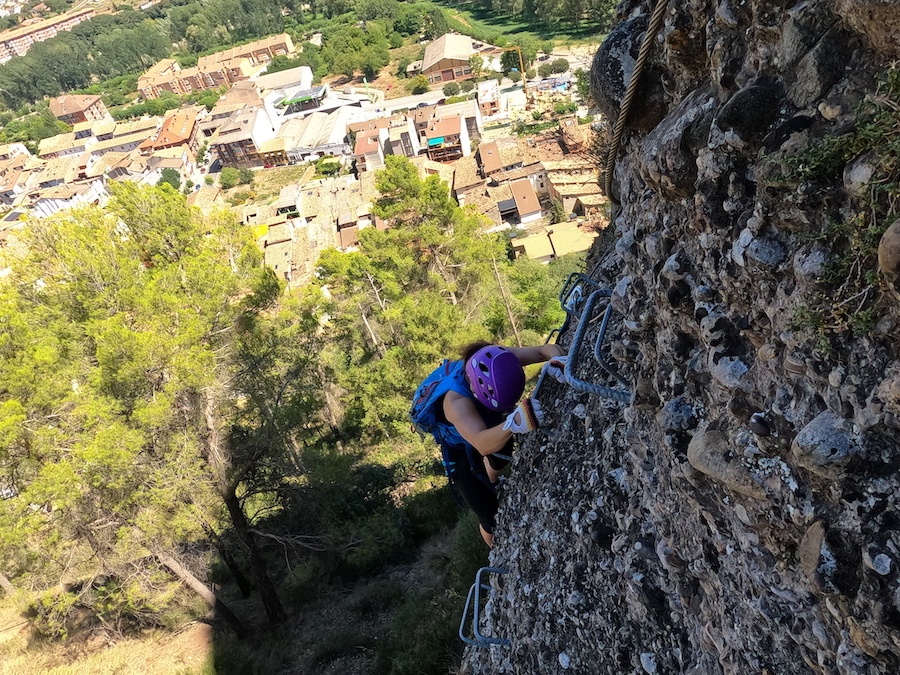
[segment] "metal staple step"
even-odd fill
[[[488,567],[482,567],[476,574],[475,583],[470,587],[459,628],[459,638],[467,644],[478,647],[488,647],[492,645],[500,645],[507,646],[511,644],[509,639],[493,637],[481,635],[479,627],[481,618],[481,591],[491,591],[491,586],[481,580],[484,572],[502,575],[508,574],[508,570],[504,568]],[[473,637],[469,637],[465,633],[466,620],[469,614],[469,608],[473,603],[473,595],[474,599],[472,626]]]

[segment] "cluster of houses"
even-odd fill
[[[191,189],[188,203],[206,210],[227,205],[221,189],[204,181],[210,164],[246,168],[287,166],[333,156],[345,167],[341,176],[317,179],[312,163],[297,182],[283,189],[275,202],[241,207],[238,215],[256,232],[268,265],[289,282],[308,281],[317,255],[326,248],[354,249],[361,229],[386,226],[374,215],[375,171],[384,167],[386,155],[407,156],[423,176],[437,174],[447,183],[459,204],[478,211],[496,228],[530,227],[547,222],[554,199],[573,217],[594,215],[603,205],[595,164],[581,154],[586,129],[575,119],[564,119],[556,133],[521,140],[485,132],[508,117],[508,96],[494,79],[478,82],[472,96],[449,104],[434,97],[388,100],[316,83],[308,66],[267,74],[263,66],[277,54],[292,52],[291,40],[284,34],[205,57],[195,68],[182,70],[169,60],[159,63],[140,79],[141,92],[148,98],[167,90],[178,94],[207,86],[194,80],[202,76],[230,86],[213,108],[185,107],[162,117],[148,117],[128,122],[115,122],[98,96],[60,96],[49,103],[54,116],[72,126],[72,131],[42,140],[34,157],[21,143],[0,147],[0,202],[9,209],[3,220],[17,221],[25,212],[41,218],[80,204],[105,202],[109,181],[124,180],[156,185],[170,169]],[[486,63],[497,50],[465,36],[446,35],[427,46],[424,59],[412,67],[436,82],[472,78],[469,56],[483,53]],[[583,230],[573,221],[513,241],[517,252],[543,260],[588,247],[595,233]],[[198,151],[206,157],[198,164]]]
[[[207,111],[201,107],[182,108],[162,117],[147,117],[132,121],[116,122],[109,114],[99,96],[64,95],[50,101],[50,110],[60,119],[72,125],[72,131],[41,140],[36,156],[19,142],[0,147],[0,202],[8,210],[3,219],[8,222],[17,221],[25,212],[37,217],[47,217],[65,209],[89,203],[102,204],[108,197],[108,181],[129,180],[145,184],[158,184],[166,169],[173,169],[184,184],[202,181],[196,158],[199,139],[199,121]]]

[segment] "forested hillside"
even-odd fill
[[[504,237],[483,233],[479,218],[458,207],[436,175],[421,181],[408,159],[392,158],[380,177],[378,212],[394,226],[389,230],[363,229],[359,252],[325,254],[316,285],[288,293],[265,267],[250,234],[226,212],[203,218],[173,189],[117,184],[107,209],[90,208],[27,224],[10,276],[0,286],[0,577],[40,639],[53,641],[91,633],[112,641],[152,628],[175,628],[196,617],[212,616],[230,650],[220,651],[215,672],[247,672],[257,654],[269,664],[320,662],[334,656],[326,647],[307,655],[288,637],[304,606],[413,558],[419,545],[454,526],[460,512],[452,507],[434,448],[409,432],[408,399],[425,372],[469,339],[538,342],[562,319],[554,294],[575,260],[549,266],[507,259]],[[448,559],[434,588],[383,587],[359,606],[394,606],[404,627],[388,624],[371,642],[367,672],[442,672],[458,645],[451,636],[461,606],[455,591],[469,576]],[[470,547],[469,564],[483,564],[486,549]],[[340,638],[324,635],[325,646],[340,653]],[[271,636],[267,648],[253,652],[263,632]]]

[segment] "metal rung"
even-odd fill
[[[584,381],[575,376],[576,368],[582,343],[595,306],[598,301],[611,296],[611,291],[600,289],[591,294],[586,303],[574,338],[569,353],[569,357],[566,362],[564,370],[567,379],[571,386],[577,390],[626,403],[630,403],[633,395],[630,391],[624,391]],[[605,332],[605,323],[601,328],[601,332]],[[608,323],[608,316],[604,316],[606,323]],[[605,366],[603,370],[608,370]]]
[[[601,348],[603,343],[611,316],[614,310],[610,303],[605,310],[600,329],[594,347],[594,358],[600,366],[604,370],[621,384],[626,387],[630,387],[630,383],[621,376],[617,371],[614,366],[606,361],[601,352]]]
[[[590,289],[595,289],[600,288],[598,284],[585,274],[577,272],[574,272],[569,275],[560,292],[559,297],[560,306],[566,313],[566,317],[564,322],[558,332],[562,333],[567,331],[572,318],[578,316],[578,306],[583,300]]]
[[[588,289],[595,290],[599,288],[599,284],[583,273],[574,272],[570,274],[563,286],[559,296],[560,306],[566,311],[568,315],[577,314],[576,310],[578,305],[587,293]]]
[[[481,576],[485,572],[503,575],[509,573],[506,568],[482,567],[476,574],[475,582],[470,589],[467,598],[459,628],[459,636],[462,641],[470,645],[480,647],[488,647],[492,645],[502,645],[507,646],[511,644],[510,639],[498,638],[481,635],[479,630],[481,607],[481,591],[491,591],[491,585],[482,582]],[[473,620],[473,638],[465,635],[465,626],[474,595]]]

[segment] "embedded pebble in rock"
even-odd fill
[[[757,499],[765,499],[765,491],[754,480],[751,473],[733,453],[733,447],[728,440],[720,431],[702,430],[695,434],[688,447],[687,454],[688,460],[693,467],[710,478],[745,496]]]
[[[657,672],[657,666],[654,654],[645,652],[640,655],[640,659],[641,665],[645,673],[649,675],[655,675]]]
[[[830,411],[826,411],[813,418],[795,437],[792,446],[792,452],[799,465],[824,477],[836,477],[859,449],[859,441],[852,429],[852,423]]]
[[[900,220],[888,227],[873,255],[847,256],[861,240],[829,242],[827,224],[852,223],[873,188],[887,188],[893,179],[869,170],[884,149],[865,147],[821,176],[804,179],[794,170],[820,155],[828,136],[853,134],[868,122],[857,115],[899,55],[900,13],[889,0],[839,0],[774,3],[763,0],[693,0],[668,4],[610,177],[621,206],[588,256],[584,269],[600,287],[612,291],[607,353],[635,398],[629,405],[560,386],[546,405],[548,423],[536,433],[521,436],[501,499],[489,564],[509,570],[484,609],[482,632],[511,640],[508,646],[466,649],[461,669],[466,675],[583,675],[757,673],[898,675],[900,664]],[[590,86],[606,125],[613,126],[648,23],[651,2],[627,2],[593,64]],[[619,387],[590,355],[601,322],[596,316],[584,333],[585,350],[577,361],[579,379]],[[838,332],[826,332],[814,308],[833,302]],[[841,305],[835,290],[872,281],[868,293]],[[578,322],[575,316],[558,341],[570,348]]]
[[[877,554],[872,560],[872,567],[879,575],[886,576],[890,574],[892,567],[892,561],[890,557],[884,554]]]
[[[892,280],[900,276],[900,218],[892,223],[882,236],[878,248],[878,261],[881,272],[887,277]]]

